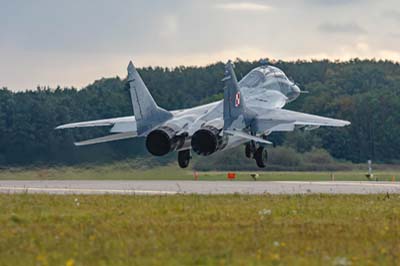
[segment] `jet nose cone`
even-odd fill
[[[294,83],[291,87],[291,91],[289,95],[288,96],[290,97],[288,97],[290,101],[293,101],[294,100],[300,95],[301,91],[299,87],[295,84]]]
[[[297,85],[293,85],[292,88],[293,88],[293,92],[297,94],[300,94],[301,90],[300,89]]]

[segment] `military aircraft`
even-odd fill
[[[216,152],[233,148],[245,144],[245,153],[246,157],[255,159],[256,163],[260,168],[264,168],[267,163],[268,155],[266,147],[272,143],[266,139],[271,132],[292,131],[297,128],[311,130],[323,126],[342,127],[350,124],[350,122],[282,109],[287,103],[296,99],[301,93],[299,87],[286,76],[282,70],[268,64],[264,64],[252,70],[239,82],[236,77],[233,64],[230,60],[225,67],[224,81],[225,85],[223,100],[183,110],[167,111],[157,105],[132,62],[128,65],[128,80],[134,116],[123,117],[59,125],[56,129],[105,126],[111,127],[110,135],[75,143],[75,145],[80,146],[119,140],[137,137],[144,137],[147,149],[152,155],[162,156],[174,151],[178,151],[178,163],[181,168],[187,168],[191,159],[191,151],[203,156],[208,156]]]

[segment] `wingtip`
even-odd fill
[[[71,127],[71,125],[73,125],[73,123],[71,124],[66,124],[60,125],[54,128],[54,130],[56,130],[67,129]]]
[[[340,122],[339,126],[341,127],[345,127],[351,125],[351,122],[346,120],[339,120]]]

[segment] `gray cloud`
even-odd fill
[[[391,6],[398,6],[398,0],[284,0],[168,0],[97,0],[95,5],[92,1],[72,0],[0,0],[0,85],[15,89],[33,88],[37,85],[55,85],[81,87],[103,76],[126,76],[126,63],[132,58],[138,66],[157,65],[167,66],[186,65],[203,65],[220,60],[224,61],[230,58],[255,59],[265,57],[288,60],[317,58],[344,59],[352,57],[374,57],[397,58],[400,39],[392,37],[398,32],[398,24],[393,22],[397,15],[394,11],[385,14],[392,19],[382,19],[381,14]]]
[[[398,22],[400,22],[400,11],[394,10],[387,10],[382,13],[382,17],[387,18],[394,20]]]
[[[326,6],[332,6],[349,5],[363,3],[365,3],[369,1],[367,0],[304,0],[308,3],[313,5]]]
[[[231,2],[219,3],[214,7],[229,11],[247,11],[255,12],[253,11],[260,12],[264,12],[269,11],[273,8],[271,6],[264,4],[252,2],[248,2],[245,1],[241,2]]]
[[[355,22],[347,23],[331,23],[325,22],[327,23],[323,23],[318,26],[319,31],[320,31],[324,33],[336,33],[355,34],[359,34],[366,33],[366,30],[361,27],[356,23]]]

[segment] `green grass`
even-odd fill
[[[74,180],[80,179],[89,180],[194,180],[193,171],[181,169],[175,165],[164,166],[151,169],[144,169],[137,165],[132,165],[127,162],[125,163],[119,163],[102,166],[72,167],[58,167],[34,169],[16,169],[0,170],[0,180],[5,180],[9,179],[16,180]],[[331,180],[332,172],[336,180],[352,180],[365,181],[367,180],[365,176],[366,172],[357,170],[358,171],[327,172],[273,172],[267,171],[257,172],[259,175],[259,180],[267,181],[286,180],[315,180]],[[375,174],[380,181],[391,181],[393,176],[400,181],[400,169],[395,170],[376,171]],[[199,180],[226,180],[226,172],[199,172]],[[237,172],[237,180],[252,180],[250,174],[253,172]]]
[[[349,195],[257,196],[241,195],[219,196],[179,195],[175,196],[60,196],[23,194],[19,195],[0,195],[0,265],[165,265],[396,265],[400,259],[400,196],[392,194],[388,197],[383,195],[363,196]]]

